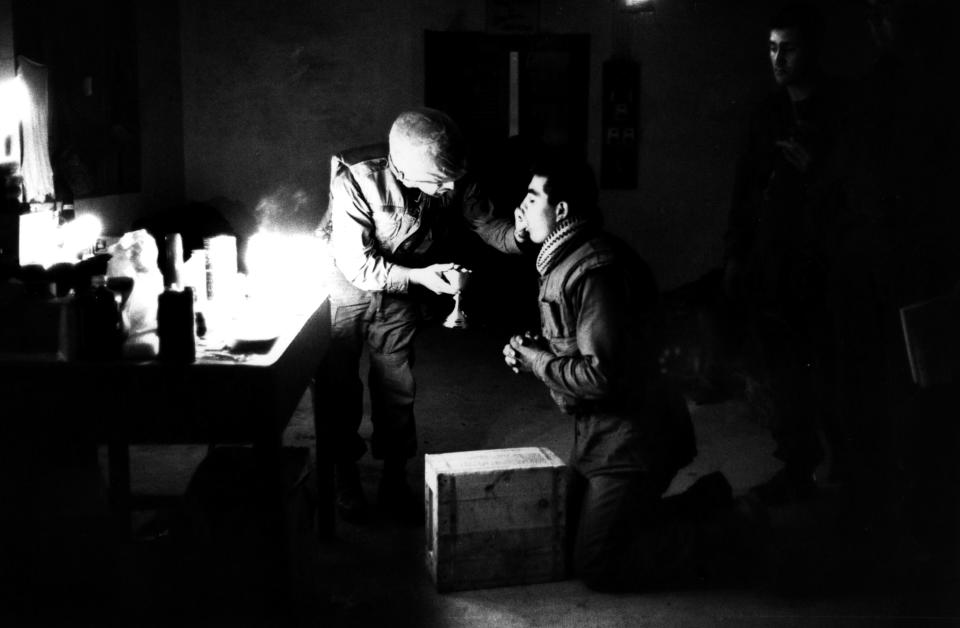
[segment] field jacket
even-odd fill
[[[576,419],[575,443],[571,463],[583,473],[641,471],[662,468],[678,469],[688,463],[696,453],[692,425],[684,400],[658,375],[655,359],[658,290],[647,265],[622,242],[608,234],[589,233],[540,278],[540,302],[542,333],[550,351],[540,354],[533,364],[533,373],[546,384],[557,406]]]
[[[453,229],[464,225],[475,232],[488,244],[505,253],[518,253],[513,221],[494,217],[492,204],[480,192],[476,183],[469,180],[458,181],[452,194],[441,197],[431,197],[414,188],[403,186],[389,166],[387,144],[358,148],[332,157],[330,195],[327,231],[336,265],[348,281],[362,290],[395,293],[408,293],[410,269],[452,260],[431,258],[430,251]]]

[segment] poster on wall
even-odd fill
[[[604,62],[602,72],[602,96],[603,100],[601,126],[602,136],[601,163],[601,185],[606,188],[621,189],[636,189],[638,181],[640,129],[639,100],[640,64],[629,59],[614,59]]]

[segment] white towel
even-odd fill
[[[26,115],[22,122],[23,142],[23,155],[22,170],[24,194],[26,202],[41,202],[55,199],[53,173],[49,153],[49,131],[48,68],[21,55],[17,57],[17,74],[26,86],[30,101],[30,106]]]

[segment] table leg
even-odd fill
[[[262,512],[266,518],[267,530],[267,551],[264,557],[267,573],[274,575],[268,579],[269,589],[266,593],[269,603],[279,608],[283,603],[290,591],[292,586],[291,555],[294,539],[285,516],[286,506],[286,491],[282,443],[276,435],[267,435],[265,439],[253,444],[261,477],[265,480],[262,484],[263,491],[259,497]]]

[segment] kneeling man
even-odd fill
[[[535,164],[527,193],[515,215],[531,241],[542,245],[535,263],[540,276],[541,332],[513,336],[503,350],[506,364],[516,372],[530,372],[543,382],[562,411],[574,418],[575,437],[570,466],[568,535],[575,574],[593,588],[633,590],[699,578],[705,553],[721,539],[703,529],[713,505],[731,502],[730,486],[720,473],[709,474],[679,497],[662,499],[677,471],[691,462],[696,453],[692,424],[683,397],[671,391],[660,376],[656,361],[658,289],[647,265],[628,245],[600,228],[596,183],[588,165],[575,160],[550,157]]]

